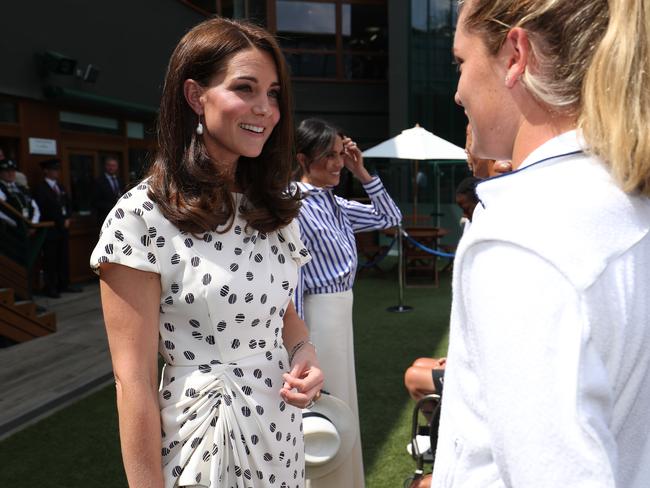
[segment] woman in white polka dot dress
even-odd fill
[[[304,487],[304,452],[300,412],[318,394],[323,380],[305,325],[298,317],[291,301],[299,267],[309,259],[294,221],[300,200],[286,192],[290,178],[292,127],[287,70],[277,44],[265,30],[246,24],[215,18],[196,26],[180,42],[170,60],[161,103],[158,136],[159,149],[149,177],[122,197],[105,221],[99,241],[91,257],[91,265],[100,275],[104,314],[116,380],[122,454],[130,487]],[[158,389],[157,350],[166,362]]]

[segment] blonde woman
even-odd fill
[[[512,161],[514,172],[481,182],[476,188],[480,199],[471,226],[459,246],[454,267],[452,318],[440,431],[432,487],[607,487],[644,488],[650,485],[650,282],[650,111],[649,61],[650,0],[468,0],[461,5],[453,49],[461,72],[455,98],[471,120],[473,140],[470,151],[478,157]]]

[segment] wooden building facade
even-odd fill
[[[56,156],[62,160],[61,180],[72,198],[73,210],[70,233],[70,274],[72,281],[83,281],[93,277],[88,267],[88,256],[97,238],[98,226],[92,207],[92,181],[103,172],[103,161],[110,156],[120,160],[120,177],[131,183],[142,177],[155,146],[154,133],[156,113],[165,69],[172,50],[182,35],[195,24],[214,14],[237,18],[247,18],[263,25],[278,36],[292,71],[296,122],[311,116],[323,117],[337,124],[365,147],[389,136],[388,49],[388,0],[312,0],[308,2],[281,0],[152,0],[100,2],[71,1],[65,2],[40,2],[37,13],[29,2],[7,2],[3,7],[4,42],[0,46],[0,147],[7,157],[14,159],[33,187],[42,177],[39,162]]]

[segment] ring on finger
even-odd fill
[[[310,400],[308,404],[303,408],[308,409],[309,409],[313,407],[315,402],[313,399],[311,400]]]

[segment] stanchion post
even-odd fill
[[[397,230],[398,235],[396,236],[398,248],[398,305],[389,307],[388,306],[387,311],[397,313],[407,312],[413,310],[413,307],[403,304],[404,274],[403,263],[404,259],[403,252],[403,231],[401,221],[398,225]]]

